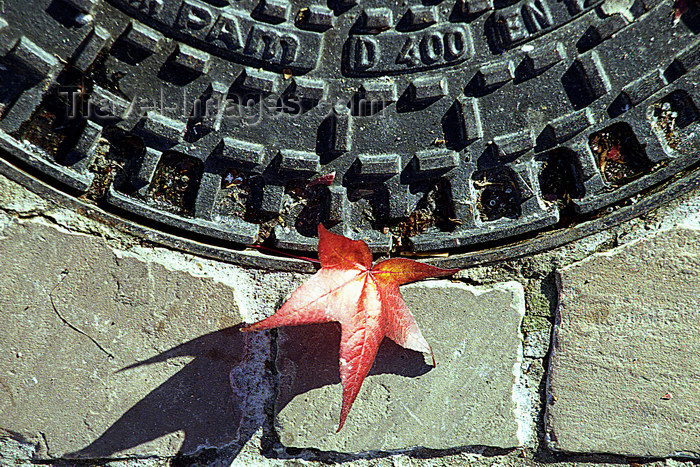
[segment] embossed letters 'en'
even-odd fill
[[[556,6],[552,0],[527,0],[500,10],[494,13],[486,22],[486,35],[495,38],[499,49],[508,49],[556,27],[567,21],[560,19],[555,21],[549,9]],[[564,3],[570,15],[575,16],[599,3],[603,0],[556,0]]]

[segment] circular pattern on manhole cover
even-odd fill
[[[150,227],[212,242],[217,248],[256,244],[291,250],[315,250],[318,222],[345,236],[364,239],[376,253],[458,251],[508,243],[543,231],[566,227],[621,201],[628,201],[695,165],[700,147],[698,100],[700,16],[694,2],[683,2],[685,13],[660,0],[427,0],[394,3],[366,0],[291,1],[273,0],[43,0],[29,9],[20,0],[5,0],[0,22],[0,141],[5,159],[89,202]]]

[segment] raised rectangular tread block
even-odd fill
[[[186,123],[178,120],[176,120],[154,111],[148,111],[144,120],[140,124],[143,132],[150,136],[151,142],[159,147],[163,146],[167,147],[175,145],[184,133],[186,128]]]
[[[459,96],[457,102],[458,103],[461,115],[461,123],[463,135],[466,141],[474,141],[483,137],[483,131],[479,108],[478,100],[475,98]]]
[[[456,10],[463,15],[476,15],[484,12],[489,11],[494,9],[494,0],[458,0],[455,5],[455,10]]]
[[[410,25],[412,29],[419,29],[427,27],[436,23],[437,21],[437,16],[436,7],[429,5],[414,5],[409,8],[405,16],[406,20],[405,21]]]
[[[606,40],[612,37],[615,33],[619,31],[626,26],[627,26],[628,22],[621,14],[617,13],[610,16],[604,20],[601,24],[596,27],[601,40]]]
[[[309,78],[297,77],[293,79],[293,81],[295,88],[295,94],[298,98],[311,100],[314,101],[320,101],[324,99],[327,89],[327,85],[322,81]]]
[[[90,118],[99,124],[107,124],[116,119],[121,120],[127,118],[131,108],[130,103],[124,99],[99,86],[95,85],[92,94],[92,99],[90,103],[93,107],[89,113]]]
[[[383,80],[373,80],[364,82],[361,86],[360,92],[364,98],[370,101],[395,102],[397,99],[397,91],[395,83]]]
[[[357,159],[360,164],[360,169],[359,171],[361,175],[380,176],[394,176],[400,172],[400,156],[397,154],[360,154]]]
[[[328,220],[331,222],[342,222],[347,221],[350,209],[350,202],[347,195],[347,191],[346,187],[336,185],[332,185],[328,187],[330,194],[330,211]]]
[[[216,164],[212,164],[212,159],[207,159],[208,170],[205,170],[202,174],[194,205],[194,215],[196,218],[208,221],[212,220],[213,209],[218,195],[221,190],[222,180],[222,175]]]
[[[88,167],[94,159],[95,155],[95,151],[102,133],[102,127],[91,121],[87,121],[84,128],[75,144],[65,157],[64,164],[68,165],[78,171],[82,172],[86,175],[93,175],[88,172]]]
[[[389,219],[398,219],[407,217],[411,215],[420,199],[420,195],[411,193],[408,186],[400,183],[399,177],[394,177],[389,179],[384,183],[389,193]]]
[[[278,80],[277,75],[273,73],[265,71],[253,69],[245,69],[239,76],[237,80],[242,88],[261,93],[262,94],[267,95],[275,91]]]
[[[500,86],[514,79],[514,67],[512,61],[506,59],[492,62],[481,66],[477,74],[481,79],[481,85],[487,89]]]
[[[279,214],[282,209],[284,198],[284,187],[282,186],[266,184],[263,189],[261,204],[260,208],[263,213]]]
[[[551,206],[547,207],[540,203],[538,198],[539,194],[535,189],[535,180],[537,177],[534,172],[533,165],[528,163],[521,163],[512,167],[516,175],[517,182],[520,190],[521,204],[524,216],[553,211],[558,212],[555,206]]]
[[[283,249],[305,251],[317,251],[318,247],[318,239],[314,237],[307,237],[298,233],[295,229],[278,225],[274,229],[275,246],[278,248]]]
[[[80,71],[85,72],[92,64],[100,53],[104,48],[111,36],[109,32],[101,27],[96,26],[80,46],[79,50],[73,58],[73,65]]]
[[[650,73],[628,84],[622,88],[622,92],[626,95],[629,102],[633,107],[643,101],[665,86],[666,84],[662,74],[659,70],[655,70]]]
[[[414,94],[414,100],[419,101],[434,101],[448,94],[447,84],[444,78],[437,76],[433,77],[423,77],[415,79],[411,84]]]
[[[210,55],[207,53],[183,44],[178,44],[177,49],[173,57],[174,63],[193,72],[203,74],[208,72],[210,64]]]
[[[593,118],[590,109],[584,109],[561,116],[555,119],[547,125],[551,129],[557,143],[561,143],[571,138],[587,128],[593,123]]]
[[[567,144],[567,148],[573,151],[576,155],[586,190],[586,195],[590,195],[598,193],[606,187],[599,169],[599,162],[591,150],[589,142],[589,135],[593,132],[587,131],[587,132],[579,134],[572,138]]]
[[[682,67],[684,72],[688,72],[699,66],[700,66],[700,41],[687,47],[676,56],[675,61]]]
[[[285,149],[280,151],[281,160],[280,163],[280,169],[283,170],[307,173],[317,173],[320,169],[319,156],[313,152],[292,150]]]
[[[334,112],[332,118],[332,150],[336,152],[349,152],[352,148],[352,116],[347,113],[338,114]]]
[[[290,9],[290,2],[283,0],[261,0],[253,11],[252,16],[257,19],[273,24],[280,24],[288,20]]]
[[[373,230],[357,229],[353,229],[349,232],[345,232],[345,236],[354,240],[361,240],[365,242],[372,253],[386,253],[391,251],[393,242],[391,236],[387,234],[383,234]]]
[[[85,14],[89,14],[93,12],[96,7],[98,6],[99,0],[64,0],[66,3],[78,11]]]
[[[222,148],[221,154],[224,158],[229,159],[249,169],[256,169],[260,170],[264,160],[265,151],[263,145],[239,140],[229,137],[224,137],[221,142]]]
[[[608,93],[611,89],[611,85],[603,64],[599,56],[595,51],[592,51],[587,55],[582,56],[578,61],[585,75],[585,78],[594,97],[599,98]]]
[[[319,5],[311,5],[301,9],[298,13],[296,19],[296,24],[298,28],[319,32],[324,32],[333,26],[333,11],[325,6]]]
[[[550,67],[566,58],[566,54],[563,44],[559,42],[553,42],[536,48],[533,50],[526,52],[526,57],[533,72],[538,73]]]
[[[160,33],[136,21],[132,21],[123,38],[128,43],[139,48],[144,51],[152,54],[158,51],[159,45],[163,39],[163,35]]]
[[[218,81],[213,81],[208,87],[204,94],[207,98],[200,101],[201,123],[204,127],[215,131],[219,130],[223,119],[226,105],[226,98],[230,87],[225,83]]]
[[[152,148],[147,147],[144,154],[138,163],[138,170],[133,171],[131,178],[132,185],[141,196],[146,196],[149,186],[151,183],[155,174],[158,164],[162,156],[162,152]]]
[[[455,151],[447,149],[435,149],[431,150],[427,150],[416,153],[416,157],[418,164],[418,170],[425,171],[450,169],[459,166],[459,153]]]
[[[519,131],[494,138],[494,144],[497,146],[499,153],[508,156],[516,155],[524,153],[528,151],[534,147],[533,131],[529,129]]]
[[[437,13],[434,6],[426,5],[413,5],[406,13],[406,17],[409,23],[415,28],[424,28],[436,23],[437,21]]]
[[[46,77],[53,73],[57,69],[59,62],[57,58],[45,51],[25,36],[23,34],[9,52],[7,58],[14,62],[21,67],[42,78]]]
[[[389,29],[393,26],[393,14],[391,9],[381,7],[383,8],[366,8],[360,15],[358,21],[356,31],[367,34],[378,34]]]

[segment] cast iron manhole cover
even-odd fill
[[[673,3],[659,0],[411,0],[394,3],[369,0],[43,0],[0,0],[0,139],[5,169],[28,181],[27,174],[69,194],[74,206],[97,206],[162,240],[248,264],[267,257],[244,252],[242,245],[259,244],[282,250],[313,251],[319,222],[344,235],[365,240],[376,253],[449,251],[453,266],[524,252],[531,241],[550,246],[572,238],[564,233],[596,217],[603,228],[611,206],[644,202],[651,189],[676,177],[673,194],[698,180],[692,171],[700,153],[698,98],[700,17],[695,0]]]

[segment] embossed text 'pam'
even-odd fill
[[[299,71],[307,71],[314,68],[320,55],[321,36],[313,33],[298,30],[292,31],[288,29],[260,23],[249,17],[248,13],[229,8],[222,9],[194,0],[111,0],[114,4],[156,26],[164,26],[182,37],[188,42],[196,42],[199,47],[235,61],[280,70],[287,68]]]

